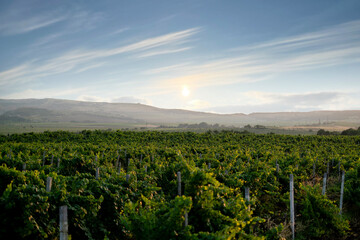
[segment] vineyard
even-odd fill
[[[77,133],[60,131],[53,132],[18,134],[0,136],[0,239],[59,239],[60,229],[59,211],[61,206],[67,206],[68,234],[70,239],[292,239],[292,222],[295,239],[360,239],[360,136],[290,136],[270,134],[264,135],[242,134],[230,131],[198,133],[186,132],[173,132],[95,131],[84,131]],[[293,177],[294,220],[291,222],[290,181],[291,173]]]

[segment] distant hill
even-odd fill
[[[141,104],[123,103],[88,102],[68,100],[50,99],[32,99],[10,100],[0,99],[0,123],[12,121],[17,122],[21,121],[40,122],[69,122],[92,123],[144,123],[159,125],[205,122],[211,124],[217,123],[229,126],[239,126],[260,124],[270,126],[287,126],[311,124],[336,122],[337,123],[356,124],[360,124],[360,110],[348,111],[330,111],[296,112],[264,113],[258,113],[244,114],[240,113],[234,114],[220,114],[200,112],[176,109],[163,109]]]

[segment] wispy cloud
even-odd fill
[[[120,97],[111,99],[111,102],[116,103],[139,103],[149,105],[151,105],[151,101],[147,99],[131,96],[126,96],[124,97]]]
[[[340,97],[344,93],[336,92],[322,92],[300,93],[274,93],[260,92],[255,91],[249,92],[244,93],[244,96],[251,100],[252,104],[258,105],[261,104],[271,104],[279,102],[288,104],[292,106],[299,107],[303,106],[312,107],[331,102],[335,100]]]
[[[37,98],[48,98],[63,97],[80,94],[87,91],[87,88],[75,88],[63,90],[59,90],[58,88],[51,88],[49,89],[36,90],[32,89],[27,89],[20,92],[9,94],[1,97],[1,98],[8,99],[19,99],[34,98],[35,95],[36,97]]]
[[[197,33],[200,31],[200,28],[192,28],[186,30],[172,33],[164,35],[158,37],[150,38],[140,41],[136,43],[121,47],[108,50],[109,51],[103,51],[99,54],[103,54],[105,56],[110,56],[118,54],[127,52],[145,50],[162,46],[167,45],[172,45],[177,44],[181,41],[188,38]]]
[[[46,27],[65,20],[67,16],[62,14],[62,13],[57,12],[53,12],[53,13],[44,14],[36,16],[33,16],[26,19],[17,20],[13,19],[9,19],[0,24],[0,31],[1,35],[10,35],[21,34],[36,30],[41,28]]]
[[[42,46],[54,41],[56,39],[63,35],[60,33],[54,33],[56,34],[51,34],[41,38],[35,41],[30,47],[30,48]]]
[[[39,60],[31,63],[18,66],[0,73],[1,78],[0,80],[0,84],[13,84],[24,81],[30,81],[42,77],[67,72],[73,70],[80,72],[95,67],[100,67],[99,63],[94,62],[104,58],[127,53],[144,51],[161,47],[166,47],[179,44],[181,41],[190,37],[198,32],[200,28],[192,28],[186,30],[167,34],[152,38],[149,38],[135,43],[110,49],[88,50],[75,50],[66,53],[58,57],[43,61]]]
[[[253,45],[232,49],[232,51],[246,51],[253,50],[257,51],[259,50],[263,51],[265,50],[273,52],[278,52],[296,50],[306,48],[312,48],[316,47],[327,48],[339,48],[336,46],[341,46],[341,43],[348,42],[359,41],[360,25],[360,20],[356,20],[336,25],[317,31],[293,36],[282,38],[267,42],[262,43],[258,43]]]
[[[203,100],[197,99],[193,99],[195,100],[192,100],[188,102],[186,107],[185,107],[186,109],[197,110],[201,110],[209,108],[212,105],[208,102]]]
[[[279,93],[265,92],[251,91],[249,92],[239,93],[237,101],[239,104],[234,103],[234,105],[220,106],[204,108],[203,110],[212,111],[220,113],[232,113],[237,112],[241,113],[262,112],[291,111],[302,111],[325,110],[334,110],[355,109],[360,103],[355,97],[355,93],[345,92],[318,92],[296,93]]]
[[[151,101],[148,99],[137,97],[132,96],[118,97],[113,98],[111,97],[102,97],[94,95],[81,95],[75,100],[83,101],[98,102],[102,102],[121,103],[138,103],[142,104],[151,105]]]
[[[108,36],[115,35],[122,33],[130,29],[131,28],[126,27],[125,28],[121,28],[112,32],[108,34]]]
[[[103,62],[100,63],[97,63],[88,65],[79,69],[76,71],[75,72],[75,73],[79,73],[87,71],[91,69],[97,68],[102,66],[106,64]]]
[[[147,71],[144,72],[144,74],[158,74],[163,72],[174,71],[178,71],[189,65],[191,63],[184,63],[180,64],[176,64],[163,67],[159,68],[151,69]]]
[[[15,79],[19,79],[18,83],[19,82],[23,82],[21,80],[23,76],[24,76],[27,74],[30,67],[30,64],[28,63],[24,63],[26,64],[23,64],[5,71],[1,72],[0,73],[0,86],[6,85],[10,83],[8,82]]]
[[[81,95],[75,100],[82,101],[97,102],[109,102],[109,99],[101,97],[95,96],[85,95]]]
[[[152,56],[168,54],[181,52],[186,51],[192,48],[190,47],[183,47],[185,48],[172,49],[168,49],[156,51],[146,52],[142,54],[137,56],[139,58],[151,57]]]
[[[220,57],[216,60],[208,61],[198,61],[182,66],[181,64],[165,66],[158,68],[148,70],[144,73],[151,74],[157,74],[161,72],[162,76],[158,86],[172,86],[185,83],[190,83],[196,86],[224,85],[245,82],[251,82],[265,80],[273,76],[283,73],[293,71],[300,71],[359,62],[360,60],[360,21],[352,21],[347,23],[337,25],[322,30],[280,39],[245,47],[233,49],[226,54],[232,56]]]

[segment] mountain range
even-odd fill
[[[209,124],[219,124],[229,126],[241,127],[248,124],[252,125],[259,124],[267,126],[284,126],[305,125],[330,123],[347,125],[348,126],[355,126],[360,124],[360,110],[332,111],[291,112],[257,113],[245,114],[241,113],[231,114],[222,114],[175,109],[164,109],[141,104],[125,103],[89,102],[71,100],[49,99],[18,99],[14,100],[0,99],[0,124],[19,122],[67,122],[90,123],[125,123],[142,124],[165,125],[171,125],[187,123],[189,124],[205,122]]]

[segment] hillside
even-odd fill
[[[212,124],[216,123],[231,126],[235,126],[240,127],[249,124],[253,125],[258,124],[269,126],[291,126],[298,125],[325,124],[334,124],[355,125],[360,124],[360,110],[346,111],[324,111],[302,112],[259,113],[244,114],[240,113],[234,114],[220,114],[200,112],[176,109],[164,109],[141,104],[123,103],[87,102],[69,100],[47,99],[34,99],[8,100],[0,99],[0,123],[9,122],[66,122],[89,123],[127,123],[164,125],[186,123],[195,123],[206,122]]]

